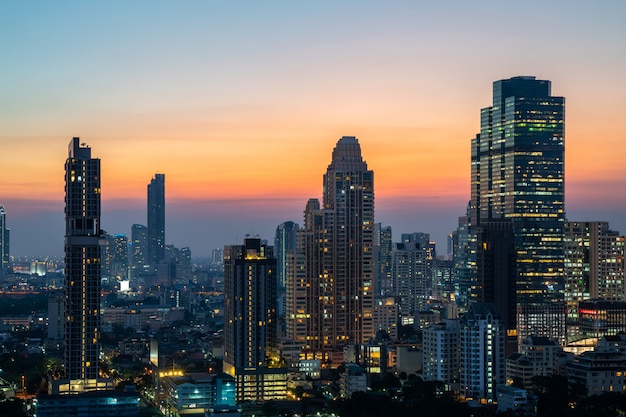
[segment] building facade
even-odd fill
[[[263,244],[259,238],[246,238],[243,245],[225,246],[224,251],[225,322],[224,331],[224,372],[235,378],[238,401],[281,399],[286,398],[286,369],[282,367],[278,357],[276,281],[276,260],[273,256],[273,248]]]
[[[490,303],[472,303],[469,310],[460,320],[460,387],[461,397],[467,400],[474,400],[484,404],[490,404],[497,401],[497,386],[505,384],[504,324],[494,305]]]
[[[564,251],[563,244],[565,216],[564,211],[564,120],[565,98],[551,96],[551,82],[530,76],[521,76],[493,82],[493,105],[481,110],[481,130],[471,142],[471,174],[470,233],[476,235],[476,228],[493,219],[510,219],[512,223],[517,263],[516,280],[516,324],[518,340],[522,340],[532,334],[551,337],[565,343],[564,286]]]
[[[83,391],[97,388],[96,380],[99,376],[100,324],[101,251],[100,246],[101,231],[100,160],[91,156],[91,149],[80,142],[79,138],[73,138],[69,145],[69,154],[65,164],[65,221],[66,225],[65,240],[65,358],[64,356],[66,376],[69,380],[69,391]]]
[[[324,176],[323,201],[321,206],[317,199],[309,200],[305,209],[304,228],[300,232],[301,252],[304,257],[306,272],[306,344],[303,350],[313,359],[320,359],[323,363],[337,366],[343,362],[343,349],[346,345],[367,343],[375,334],[373,313],[374,307],[374,175],[362,158],[360,145],[356,137],[343,136],[333,150],[332,159]]]

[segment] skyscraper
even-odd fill
[[[277,340],[276,260],[273,256],[272,248],[262,244],[260,239],[250,238],[244,240],[244,244],[224,247],[224,287],[225,291],[224,330],[224,371],[235,378],[237,387],[237,401],[281,399],[286,397],[286,369],[281,369],[277,355]]]
[[[150,182],[147,187],[147,207],[148,249],[147,256],[149,265],[154,269],[157,265],[165,256],[165,174],[155,174],[154,178]]]
[[[517,269],[515,278],[518,340],[522,340],[532,334],[551,337],[563,342],[565,338],[563,265],[564,261],[563,239],[564,215],[564,98],[551,96],[551,82],[528,76],[521,76],[494,82],[493,88],[493,106],[481,109],[481,131],[472,141],[470,224],[471,233],[476,237],[477,227],[492,219],[511,219],[513,228],[513,236],[517,260]],[[502,279],[494,276],[487,279]]]
[[[374,236],[374,175],[361,156],[361,149],[357,138],[345,135],[338,142],[332,153],[332,159],[324,176],[322,208],[316,199],[309,200],[305,212],[305,226],[301,231],[306,274],[307,302],[305,315],[307,322],[307,343],[304,350],[311,355],[334,365],[343,362],[343,347],[348,344],[365,343],[374,336],[373,310],[374,306],[373,270],[374,266],[373,252]]]
[[[4,206],[0,205],[0,277],[4,274],[9,271],[10,265],[10,243],[9,236],[10,232],[6,225],[6,214]]]
[[[66,222],[65,243],[65,364],[66,377],[69,381],[68,392],[79,392],[98,388],[97,380],[99,375],[100,303],[101,257],[100,241],[101,233],[100,217],[101,213],[100,174],[100,160],[91,157],[91,149],[74,137],[69,144],[69,155],[65,165],[65,187],[66,199],[65,218]]]
[[[100,222],[101,207],[100,186],[100,160],[91,157],[91,150],[76,137],[69,142],[69,153],[65,165],[65,217],[66,221],[65,244],[65,275],[64,316],[56,323],[64,323],[65,357],[65,378],[59,378],[53,374],[49,374],[48,393],[39,395],[36,402],[36,414],[44,417],[82,415],[112,415],[124,417],[136,416],[138,411],[138,394],[134,392],[118,392],[113,390],[113,379],[101,377],[99,371],[100,341],[100,314],[101,238],[102,232]],[[52,302],[52,309],[58,309],[61,301]]]

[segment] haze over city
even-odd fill
[[[605,220],[622,233],[626,230],[626,176],[623,111],[626,29],[622,20],[626,7],[622,2],[583,3],[530,1],[522,9],[497,2],[435,4],[416,2],[340,2],[239,4],[146,2],[86,4],[71,1],[46,4],[3,3],[0,7],[0,43],[3,53],[0,82],[0,200],[7,212],[12,255],[59,256],[63,253],[63,166],[70,137],[79,136],[102,161],[103,230],[130,235],[131,224],[146,222],[146,185],[155,173],[166,174],[166,243],[190,247],[194,256],[207,256],[212,248],[239,242],[246,233],[272,240],[277,224],[289,220],[300,222],[307,199],[322,197],[322,175],[330,161],[332,147],[343,135],[358,136],[364,158],[375,174],[376,221],[393,227],[395,234],[427,231],[445,253],[445,236],[456,227],[457,217],[465,214],[470,188],[470,140],[480,129],[480,109],[491,105],[492,81],[518,75],[532,75],[552,81],[552,94],[566,97],[565,170],[565,209],[570,220]]]

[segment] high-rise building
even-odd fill
[[[69,381],[68,386],[61,388],[71,392],[89,391],[107,387],[106,383],[99,383],[100,326],[101,251],[100,246],[101,230],[100,159],[91,157],[91,149],[74,137],[69,144],[69,155],[65,164],[65,218],[66,222],[65,243],[65,318],[64,322],[65,352],[64,358],[66,377]]]
[[[517,260],[516,295],[518,341],[533,334],[565,341],[564,288],[564,261],[563,236],[565,216],[564,211],[564,98],[551,96],[551,81],[536,79],[530,76],[520,76],[494,82],[493,88],[493,105],[481,110],[481,130],[472,141],[471,174],[470,231],[475,237],[478,228],[486,221],[496,219],[511,219]]]
[[[6,212],[4,206],[0,205],[0,276],[8,272],[10,268],[10,231],[7,227],[6,222]]]
[[[373,256],[374,234],[374,175],[361,156],[361,149],[357,138],[345,135],[338,142],[332,153],[332,159],[324,176],[322,207],[316,199],[309,200],[305,209],[304,227],[301,231],[306,270],[307,305],[304,315],[307,320],[307,334],[304,352],[313,359],[319,359],[328,364],[337,365],[343,362],[343,347],[349,344],[364,344],[374,337],[375,332],[373,316],[374,304],[374,261]]]
[[[147,187],[147,217],[148,239],[148,249],[147,253],[148,263],[154,270],[157,265],[165,256],[165,174],[156,174]]]
[[[471,289],[472,283],[476,274],[475,255],[475,244],[472,246],[472,236],[469,231],[469,215],[459,217],[457,229],[453,232],[453,250],[454,270],[455,280],[454,284],[455,292],[455,301],[461,308],[465,309],[471,296]],[[469,206],[467,211],[469,212]]]
[[[579,318],[579,303],[584,300],[599,299],[609,301],[624,302],[626,297],[625,268],[624,260],[625,251],[624,244],[626,239],[619,232],[610,230],[608,222],[570,222],[565,222],[565,298],[567,306],[568,337],[573,340],[579,336],[578,326]]]
[[[224,372],[234,377],[237,385],[237,401],[249,401],[281,399],[286,398],[286,369],[281,367],[277,353],[278,343],[277,333],[276,264],[272,247],[266,246],[257,238],[244,239],[244,244],[224,247],[224,290],[225,298],[224,321]]]
[[[468,312],[464,314],[460,320],[460,388],[462,398],[467,400],[472,399],[482,403],[490,404],[497,401],[497,386],[505,384],[505,376],[504,325],[494,305],[490,303],[471,303]]]

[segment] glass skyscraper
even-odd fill
[[[478,226],[493,219],[511,219],[517,267],[515,287],[517,310],[517,337],[521,340],[532,334],[551,337],[563,342],[565,335],[564,308],[564,256],[563,239],[565,215],[564,210],[564,120],[565,98],[551,96],[551,82],[529,76],[521,76],[494,82],[493,87],[493,106],[481,109],[481,131],[472,141],[470,223],[474,237]]]
[[[147,187],[147,210],[148,244],[148,257],[147,262],[154,270],[157,265],[165,256],[165,174],[155,174],[154,178],[150,182]]]

